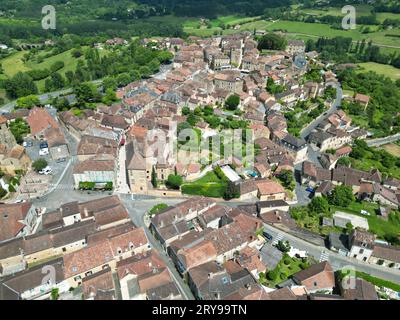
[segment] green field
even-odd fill
[[[394,67],[389,65],[382,64],[371,62],[367,62],[369,63],[361,63],[358,65],[362,68],[357,72],[365,72],[372,71],[381,74],[390,78],[394,80],[400,79],[400,69]]]
[[[369,231],[375,234],[380,238],[384,239],[390,235],[400,235],[400,222],[394,219],[385,220],[381,218],[376,214],[376,210],[378,209],[379,205],[374,203],[364,202],[353,202],[347,208],[331,206],[331,212],[340,211],[346,212],[366,218],[368,221],[369,227]],[[361,214],[361,210],[365,210],[369,212],[371,216],[365,216]]]
[[[183,194],[196,195],[206,196],[207,197],[220,198],[224,197],[225,191],[226,191],[227,183],[223,181],[212,171],[201,178],[193,182],[188,183],[184,183],[181,188]]]
[[[69,71],[75,71],[79,60],[84,60],[84,55],[78,58],[74,58],[71,53],[75,49],[71,49],[61,53],[44,59],[43,63],[38,63],[35,61],[30,60],[26,62],[23,61],[23,57],[29,51],[19,51],[0,61],[4,69],[4,74],[9,77],[13,76],[19,72],[26,72],[31,70],[48,69],[57,61],[62,61],[66,65],[61,69],[57,71],[63,75]],[[45,79],[36,82],[40,91],[43,92],[44,89]],[[43,56],[49,52],[45,51],[40,51],[37,56]],[[100,56],[104,55],[108,52],[105,50],[100,50]],[[2,96],[2,92],[0,90],[0,97]],[[84,51],[85,47],[82,48]]]

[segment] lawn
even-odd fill
[[[289,255],[285,254],[275,269],[265,274],[260,272],[260,280],[259,280],[261,284],[270,288],[274,288],[278,284],[286,280],[296,273],[302,270],[307,268],[310,264],[298,258],[291,258]]]
[[[223,181],[212,171],[208,173],[203,177],[193,182],[188,183],[184,183],[181,188],[183,194],[194,195],[200,195],[208,197],[219,198],[223,198],[227,187],[227,183]]]
[[[399,214],[397,211],[397,219],[393,217],[393,213],[387,221],[379,217],[376,213],[376,209],[378,209],[379,205],[374,203],[364,202],[352,202],[349,206],[344,208],[340,207],[331,206],[331,212],[340,211],[345,212],[363,217],[368,220],[369,227],[369,231],[377,235],[379,238],[386,239],[386,237],[395,235],[400,236],[400,223]],[[367,216],[360,214],[361,210],[365,210],[369,212],[371,216]]]
[[[358,64],[361,69],[356,71],[359,72],[365,72],[372,71],[381,74],[390,78],[394,80],[400,79],[400,69],[394,67],[389,65],[381,64],[372,62],[368,62],[366,63],[362,63]]]
[[[330,15],[333,16],[343,16],[345,15],[341,12],[341,8],[333,7],[329,7],[325,9],[300,9],[300,12],[306,13],[311,15],[320,16]],[[371,13],[372,7],[368,5],[354,5],[356,12],[357,15],[362,16],[368,15]]]

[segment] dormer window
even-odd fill
[[[117,253],[118,255],[122,254],[122,249],[121,248],[117,248]]]
[[[131,241],[129,244],[129,249],[132,250],[136,247],[134,245]]]

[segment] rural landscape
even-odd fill
[[[250,300],[400,300],[400,0],[108,0],[0,0],[0,300],[128,300],[165,301],[192,300],[241,301],[243,307]],[[152,313],[189,317],[187,309],[169,309],[158,303]],[[246,309],[223,309],[226,315]]]

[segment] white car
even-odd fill
[[[361,212],[361,214],[369,216],[371,214],[369,212],[365,210],[361,210],[360,214]]]
[[[52,170],[51,167],[47,166],[47,167],[40,171],[39,170],[39,174],[46,175],[52,174]]]
[[[49,152],[48,148],[42,148],[44,149],[40,149],[39,154],[40,156],[44,156],[49,154]]]

